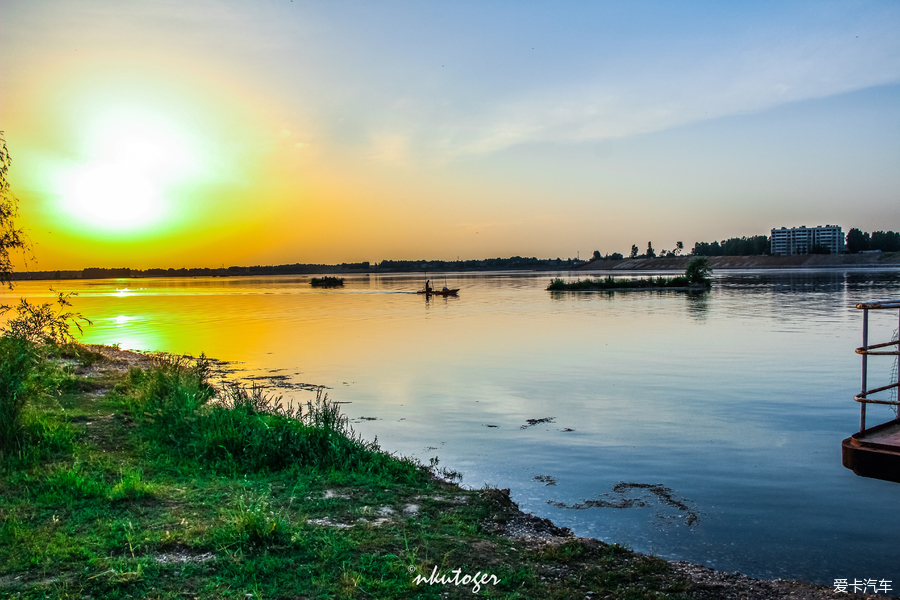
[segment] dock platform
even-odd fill
[[[854,351],[862,357],[861,382],[861,391],[853,399],[860,404],[860,431],[842,441],[842,462],[844,467],[853,470],[857,475],[900,483],[900,399],[897,394],[900,390],[900,362],[895,368],[896,381],[874,389],[868,389],[868,357],[873,356],[899,357],[893,360],[900,360],[900,339],[876,344],[869,344],[868,318],[870,310],[897,309],[900,320],[900,299],[870,302],[857,304],[856,308],[863,311],[863,345]],[[877,404],[894,406],[898,409],[897,416],[894,420],[866,429],[866,404]],[[891,391],[894,399],[873,398],[872,395]]]
[[[855,474],[900,483],[900,420],[894,420],[857,433],[843,440],[842,445],[842,462],[844,467],[852,470]]]

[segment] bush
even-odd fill
[[[567,290],[567,283],[561,278],[556,278],[552,279],[550,283],[546,289],[551,291],[562,290]]]
[[[35,369],[40,360],[40,354],[35,345],[28,341],[20,338],[2,337],[0,341],[0,454],[6,454],[22,443],[23,411],[26,405],[36,392],[36,387],[34,379]]]
[[[78,332],[82,334],[82,323],[91,324],[91,321],[83,317],[80,313],[69,312],[65,309],[71,306],[70,299],[75,293],[60,293],[55,303],[60,307],[55,309],[52,303],[32,304],[22,297],[16,309],[16,316],[10,319],[4,327],[3,332],[10,337],[22,339],[38,344],[68,344],[76,341],[71,332],[72,327],[77,328]],[[3,312],[11,308],[4,305]]]
[[[238,499],[237,508],[226,513],[226,517],[233,529],[230,537],[236,537],[238,542],[259,545],[274,545],[287,544],[290,540],[290,521],[281,512],[274,509],[265,498],[261,497],[254,501],[246,502],[243,495]],[[226,540],[232,542],[235,540]]]
[[[267,396],[258,386],[248,389],[236,384],[227,385],[217,396],[206,380],[207,367],[203,358],[191,367],[184,359],[168,358],[145,374],[132,373],[129,378],[137,388],[134,397],[134,406],[142,434],[161,451],[189,457],[227,471],[276,471],[291,467],[347,471],[383,472],[402,479],[412,480],[418,476],[418,470],[412,461],[400,461],[380,451],[376,442],[364,442],[350,428],[347,419],[322,391],[304,407],[283,406],[280,398]]]
[[[698,284],[702,284],[707,286],[711,286],[711,270],[709,266],[709,260],[705,257],[695,257],[688,264],[684,275],[690,283]]]
[[[330,276],[326,276],[321,278],[311,278],[310,285],[314,287],[341,287],[344,283],[344,279]]]

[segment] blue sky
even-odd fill
[[[657,248],[766,232],[772,227],[834,223],[846,228],[900,229],[900,34],[900,5],[896,2],[453,2],[169,2],[66,2],[40,0],[3,3],[0,118],[17,164],[12,183],[44,219],[66,203],[66,189],[47,185],[63,160],[87,165],[78,144],[84,115],[103,112],[109,98],[142,98],[144,111],[155,111],[201,148],[202,176],[146,214],[177,214],[186,225],[216,205],[232,216],[235,239],[264,228],[268,241],[237,246],[226,236],[204,238],[202,254],[239,262],[379,260],[389,258],[519,255],[558,256],[627,250],[652,240]],[[72,262],[116,254],[129,261],[165,244],[163,258],[198,249],[148,221],[98,242],[96,234],[56,224],[56,233],[83,249]],[[254,197],[254,218],[242,214],[236,188]],[[317,225],[344,232],[327,239],[315,234]],[[296,236],[284,223],[300,223]]]

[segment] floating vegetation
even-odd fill
[[[696,257],[690,261],[685,271],[684,275],[670,278],[660,276],[643,279],[631,278],[618,278],[608,275],[604,278],[587,279],[568,282],[559,277],[552,279],[550,283],[546,289],[550,291],[579,291],[633,289],[708,289],[711,285],[709,262],[706,257]]]
[[[671,489],[660,484],[655,484],[624,482],[619,482],[612,489],[611,493],[603,494],[595,499],[583,500],[575,504],[571,504],[550,500],[546,503],[559,508],[582,510],[590,508],[614,508],[618,509],[647,506],[647,501],[654,500],[661,506],[676,509],[679,513],[676,518],[683,518],[685,525],[692,526],[699,520],[698,511],[688,505],[687,500],[677,498]],[[630,493],[637,490],[637,495]],[[660,518],[665,515],[657,514]]]
[[[547,417],[549,418],[533,419],[528,419],[525,425],[521,425],[520,429],[525,429],[539,424],[546,423],[551,423],[555,421],[555,417]]]
[[[534,477],[533,476],[533,480],[538,481],[543,483],[547,486],[555,486],[558,481],[555,477],[547,475],[538,475]]]
[[[701,289],[708,286],[700,284],[693,284],[685,277],[681,276],[672,278],[658,277],[651,277],[644,279],[626,279],[622,278],[617,279],[610,275],[605,278],[579,280],[572,282],[567,282],[561,278],[554,278],[546,289],[550,291],[579,291],[602,290],[635,289],[663,289],[668,288],[687,289],[694,288]]]
[[[316,391],[320,389],[330,389],[324,386],[302,382],[295,382],[291,381],[291,377],[287,375],[247,375],[242,378],[250,381],[264,389],[300,390],[311,391]]]
[[[344,279],[330,276],[324,276],[326,277],[319,278],[313,277],[310,282],[310,285],[314,287],[342,287],[344,284]]]

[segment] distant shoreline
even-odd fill
[[[900,269],[900,252],[885,253],[824,255],[764,256],[708,256],[710,269],[818,269],[829,268],[840,269],[853,268],[862,269],[879,268]],[[693,255],[668,258],[643,258],[593,261],[573,268],[573,270],[684,270]]]
[[[619,260],[578,261],[574,259],[559,260],[542,260],[514,257],[507,259],[487,259],[475,261],[385,261],[392,264],[385,267],[363,263],[349,263],[331,265],[309,264],[217,268],[167,269],[90,268],[77,270],[20,271],[13,274],[13,281],[38,280],[87,280],[100,279],[190,277],[234,277],[290,275],[409,273],[429,272],[433,273],[495,271],[521,271],[544,272],[585,270],[620,271],[684,270],[693,255],[676,257],[658,258],[626,258]],[[859,254],[774,256],[708,256],[712,270],[725,269],[900,269],[900,252]]]

